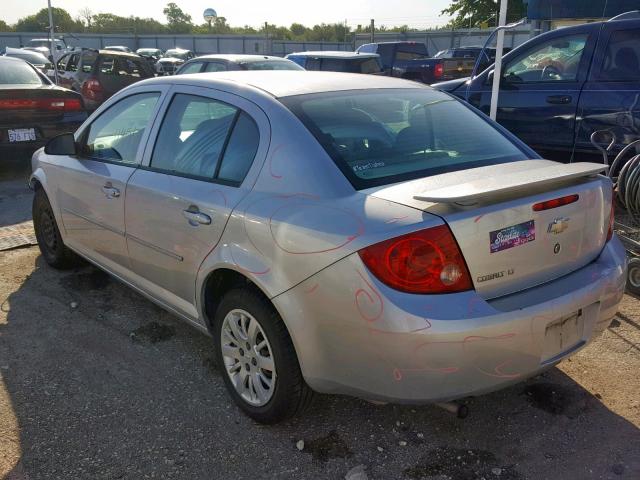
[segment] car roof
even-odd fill
[[[189,74],[181,75],[174,77],[160,77],[144,80],[135,85],[168,84],[178,83],[211,88],[217,84],[226,84],[230,90],[241,91],[249,89],[258,90],[277,98],[299,95],[334,91],[411,88],[430,88],[423,84],[393,77],[383,76],[320,71],[276,70],[262,70],[258,71],[235,71]]]
[[[112,55],[125,57],[130,58],[136,58],[136,59],[140,58],[140,56],[132,52],[125,52],[117,50],[107,50],[101,49],[97,51],[98,54],[111,56]],[[72,53],[79,53],[77,52],[69,52]],[[86,50],[90,50],[92,49],[88,49]]]
[[[289,54],[287,57],[292,56],[302,56],[306,57],[308,56],[324,58],[344,58],[348,59],[363,58],[372,58],[379,57],[379,55],[374,53],[362,53],[347,51],[307,51],[303,52],[297,52]]]
[[[210,54],[206,55],[202,55],[190,60],[189,63],[199,60],[223,60],[232,62],[253,61],[261,61],[268,60],[266,61],[279,60],[287,60],[281,57],[261,55],[243,54]]]
[[[21,48],[5,47],[5,56],[20,55],[24,55],[28,56],[41,57],[49,61],[43,54],[38,51],[30,50],[26,50]]]

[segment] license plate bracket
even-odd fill
[[[584,321],[583,309],[578,310],[578,311],[560,318],[547,324],[545,328],[543,350],[541,359],[543,363],[549,360],[558,357],[562,357],[564,353],[568,353],[576,348],[577,345],[583,343]]]
[[[18,129],[8,129],[7,131],[9,142],[12,143],[34,141],[38,138],[36,136],[35,128],[20,128]]]

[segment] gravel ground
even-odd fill
[[[362,470],[369,479],[639,479],[640,471],[640,300],[626,296],[614,323],[596,342],[540,377],[499,392],[469,400],[470,417],[461,421],[435,407],[375,406],[354,398],[320,396],[305,417],[272,427],[259,426],[240,413],[227,396],[209,339],[91,266],[80,267],[74,271],[58,272],[45,265],[36,247],[0,251],[0,479],[140,479],[144,478],[227,479],[336,479],[363,480]],[[4,183],[0,174],[0,226],[24,220],[31,198],[21,178]]]

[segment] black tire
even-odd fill
[[[627,283],[626,287],[628,292],[640,297],[640,258],[636,257],[630,259],[628,266]]]
[[[263,295],[251,288],[239,288],[228,291],[223,297],[217,309],[213,323],[213,335],[215,343],[216,359],[229,394],[244,413],[259,423],[274,424],[301,413],[311,404],[313,392],[304,381],[291,339],[281,318],[273,306]],[[271,347],[276,374],[274,391],[269,401],[261,406],[252,405],[239,394],[234,386],[228,373],[221,350],[221,340],[223,322],[228,313],[236,309],[244,310],[254,317],[262,329]]]
[[[45,192],[42,188],[38,188],[35,193],[32,206],[32,214],[35,232],[39,248],[44,259],[51,266],[57,269],[68,269],[77,265],[79,257],[65,246],[60,234],[52,208]]]

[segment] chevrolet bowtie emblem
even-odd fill
[[[554,219],[548,226],[547,233],[558,234],[562,233],[568,228],[570,219],[566,217],[561,217]]]

